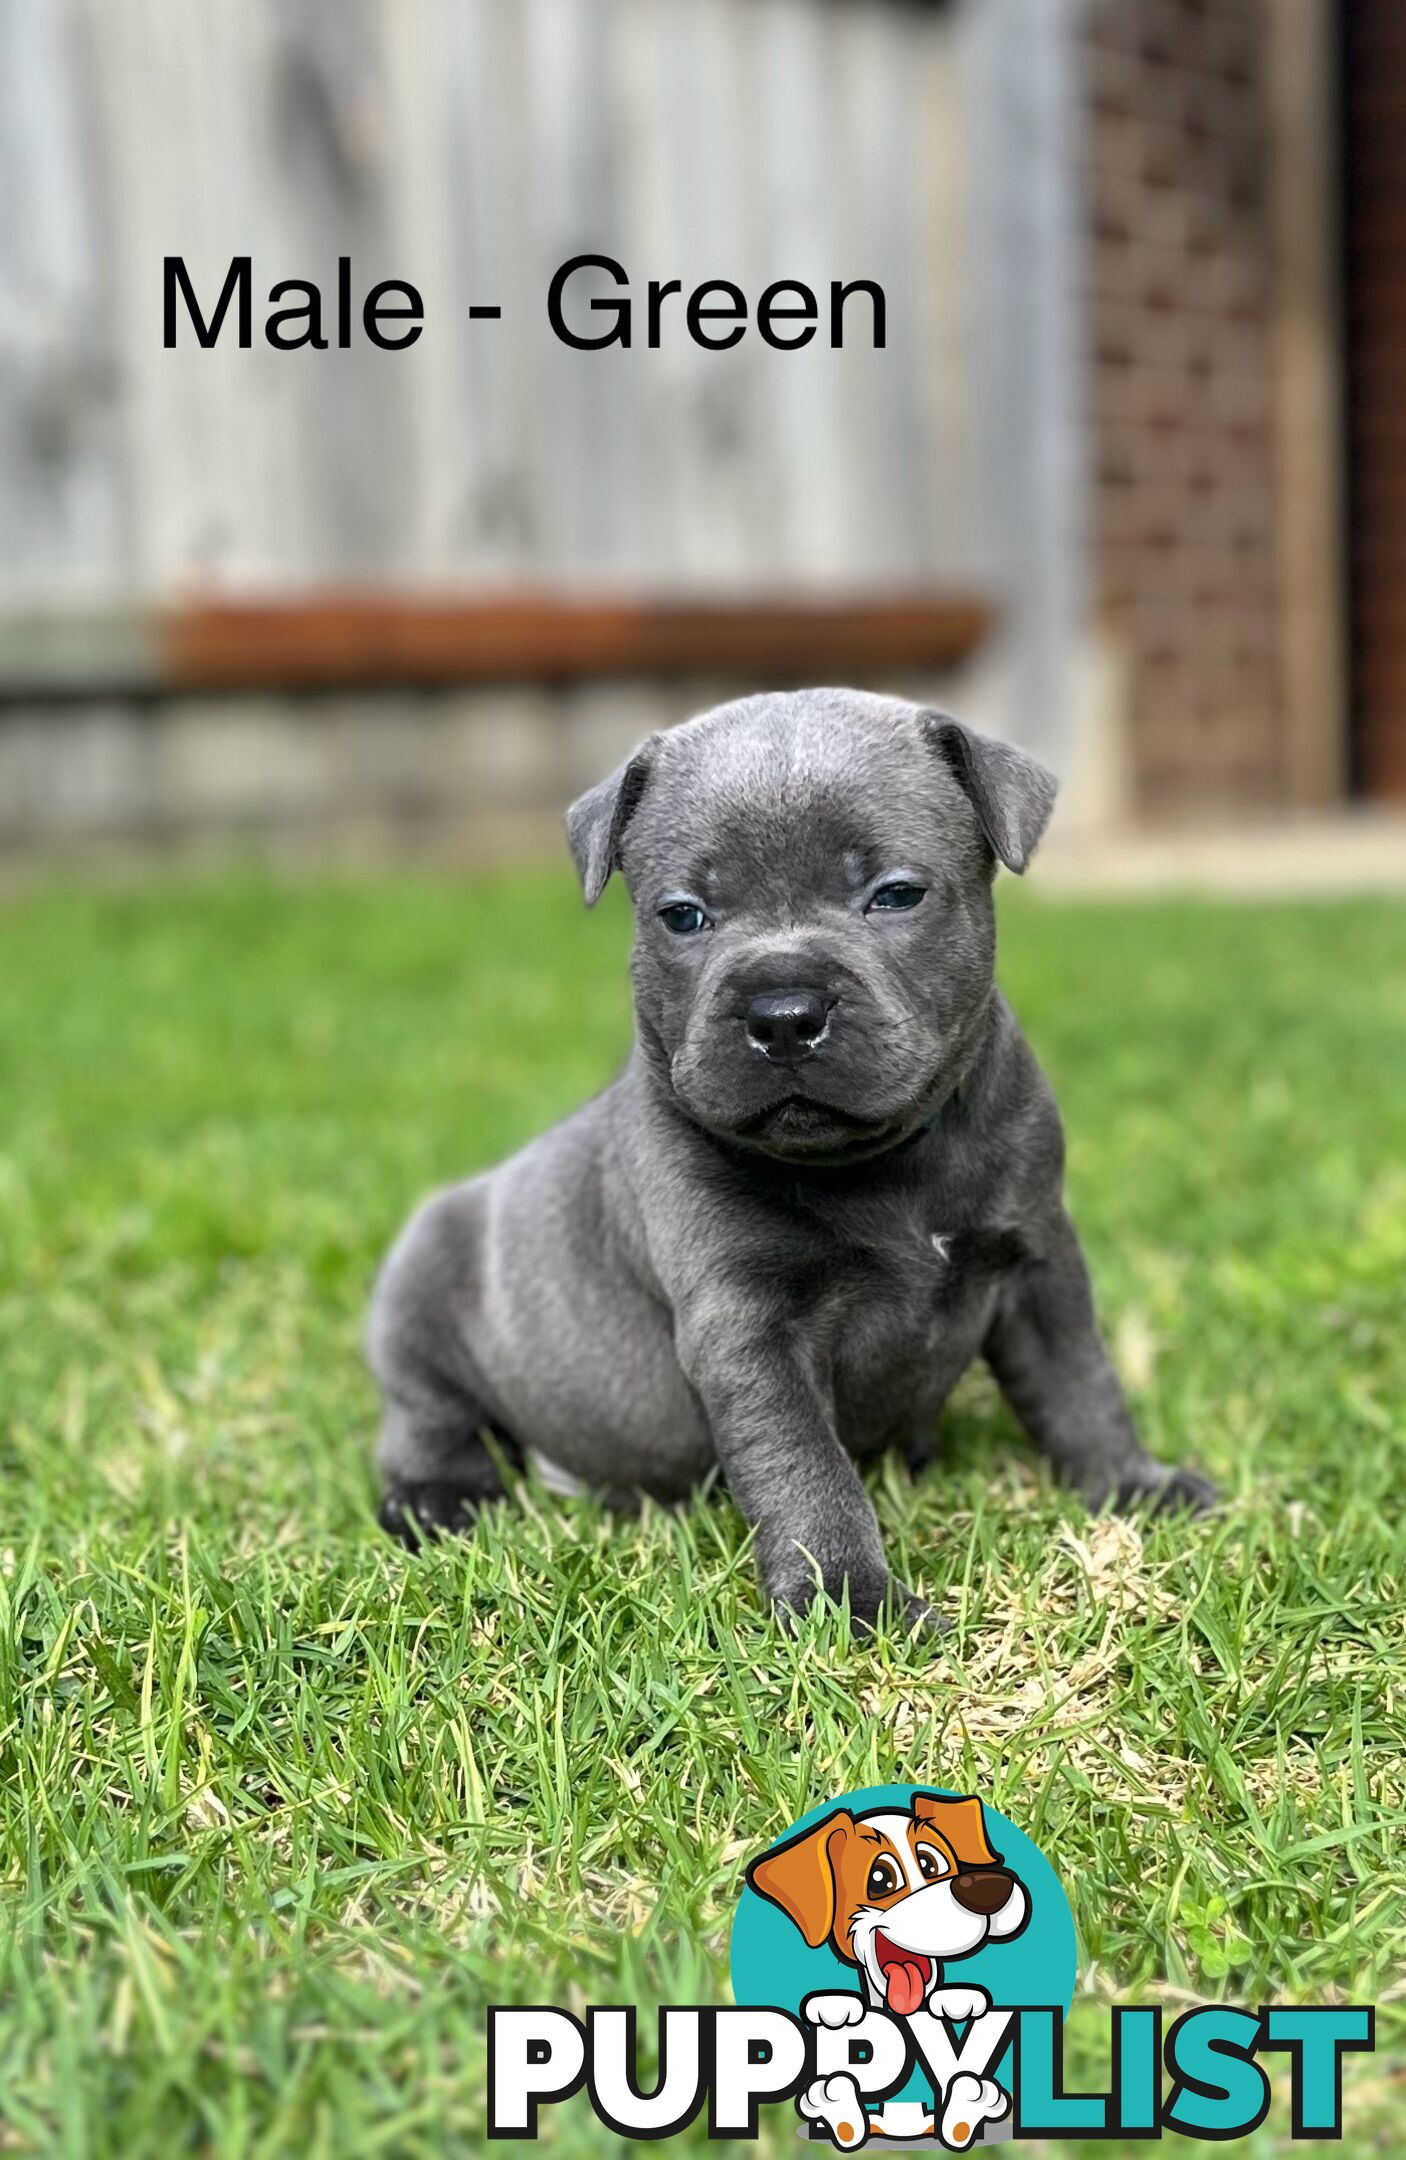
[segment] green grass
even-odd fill
[[[620,899],[587,917],[565,875],[287,885],[250,875],[11,899],[0,925],[0,2149],[67,2154],[465,2154],[481,2149],[485,2001],[723,2001],[726,1933],[744,1860],[806,1807],[852,1785],[904,1777],[979,1788],[1043,1841],[1071,1889],[1088,1980],[1072,2026],[1075,2067],[1096,2057],[1101,1995],[1385,2000],[1406,1972],[1406,1648],[1400,1496],[1406,1368],[1406,911],[1394,904],[1072,906],[1017,892],[1003,903],[1002,976],[1059,1091],[1071,1137],[1070,1182],[1108,1325],[1150,1444],[1223,1479],[1229,1503],[1209,1524],[1094,1526],[1048,1483],[987,1384],[974,1378],[949,1415],[949,1460],[916,1486],[888,1466],[875,1493],[895,1563],[957,1622],[944,1654],[891,1638],[854,1646],[834,1613],[789,1642],[763,1615],[738,1520],[719,1499],[627,1522],[523,1488],[463,1545],[410,1561],[372,1528],[374,1397],[359,1362],[359,1323],[377,1257],[420,1192],[501,1154],[607,1079],[628,1038]],[[1377,2058],[1349,2066],[1350,2152],[1400,2151],[1403,2030],[1384,2016]],[[605,2155],[616,2143],[578,2106],[543,2123],[557,2151]],[[1283,2099],[1246,2151],[1288,2151]],[[778,2110],[768,2149],[797,2149]]]

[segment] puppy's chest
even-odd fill
[[[835,1366],[854,1380],[880,1373],[893,1364],[939,1352],[944,1347],[965,1348],[968,1335],[983,1330],[999,1280],[1025,1256],[1020,1233],[971,1220],[947,1221],[916,1215],[878,1238],[838,1231],[823,1277],[822,1303]]]
[[[854,1255],[847,1291],[832,1304],[821,1322],[821,1351],[842,1442],[858,1457],[908,1439],[934,1415],[961,1375],[979,1354],[994,1309],[998,1277],[981,1264],[981,1252],[952,1232],[929,1233],[927,1252],[896,1260],[891,1251]],[[931,1240],[941,1237],[942,1251]]]

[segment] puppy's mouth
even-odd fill
[[[873,1129],[869,1121],[839,1107],[807,1095],[789,1094],[766,1106],[745,1122],[740,1130],[749,1134],[775,1130],[792,1130],[800,1132],[819,1127],[864,1131]]]
[[[933,1961],[924,1954],[899,1946],[881,1929],[874,1933],[873,1948],[885,1992],[886,2006],[892,2014],[905,2017],[913,2014],[920,2008],[934,1977]]]
[[[734,1128],[737,1137],[770,1152],[788,1155],[818,1155],[838,1157],[867,1152],[886,1145],[893,1128],[893,1120],[874,1121],[810,1096],[790,1094],[767,1105]]]

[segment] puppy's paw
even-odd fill
[[[866,2004],[858,1993],[839,1992],[829,1993],[822,1992],[808,1996],[802,2004],[803,2014],[810,2023],[831,2030],[838,2030],[850,2025],[861,2023],[866,2015]]]
[[[953,2078],[946,2091],[941,2127],[941,2141],[951,2149],[961,2151],[969,2147],[985,2123],[1003,2118],[1009,2107],[1009,2098],[996,2082],[964,2071]]]
[[[983,1987],[937,1987],[927,2002],[927,2007],[934,2017],[946,2017],[954,2024],[964,2024],[972,2017],[984,2017],[991,2007],[991,1999]]]
[[[377,1515],[381,1527],[412,1551],[417,1551],[431,1537],[463,1535],[472,1527],[476,1503],[460,1487],[444,1483],[423,1482],[388,1486]]]
[[[858,2085],[852,2076],[842,2072],[815,2080],[797,2096],[796,2107],[808,2121],[822,2123],[829,2132],[834,2145],[842,2151],[854,2151],[865,2143],[868,2133],[868,2120]]]
[[[919,1635],[934,1639],[950,1632],[951,1622],[921,1597],[889,1578],[880,1583],[846,1580],[834,1592],[820,1589],[812,1575],[799,1580],[785,1579],[769,1587],[773,1611],[787,1631],[793,1634],[800,1619],[817,1601],[827,1596],[836,1604],[847,1595],[853,1632],[858,1636],[871,1636],[885,1625],[904,1635]]]
[[[847,1597],[852,1625],[856,1633],[871,1633],[890,1591],[887,1578],[847,1573],[838,1567],[820,1577],[815,1569],[787,1562],[766,1571],[765,1580],[774,1615],[789,1632],[794,1633],[800,1621],[818,1604],[838,1606]]]
[[[894,1607],[897,1625],[902,1633],[926,1640],[935,1641],[951,1633],[953,1624],[949,1617],[915,1593],[898,1588],[895,1595]]]
[[[1210,1480],[1194,1469],[1165,1465],[1147,1456],[1115,1474],[1096,1495],[1093,1502],[1120,1514],[1143,1509],[1160,1514],[1183,1513],[1202,1516],[1217,1505],[1219,1492]]]
[[[956,2024],[962,2024],[984,2014],[992,2008],[991,1998],[985,1990],[972,1986],[944,1986],[936,1990],[930,1997],[926,2007],[933,2015],[942,2017]]]
[[[1167,1481],[1155,1498],[1154,1505],[1158,1513],[1183,1512],[1198,1516],[1209,1513],[1219,1504],[1221,1496],[1217,1485],[1202,1473],[1189,1468],[1180,1468],[1172,1471]]]

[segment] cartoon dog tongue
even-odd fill
[[[888,1963],[884,1972],[887,2007],[891,2014],[906,2017],[914,2014],[922,2005],[925,1977],[924,1964],[912,1959],[901,1959]]]

